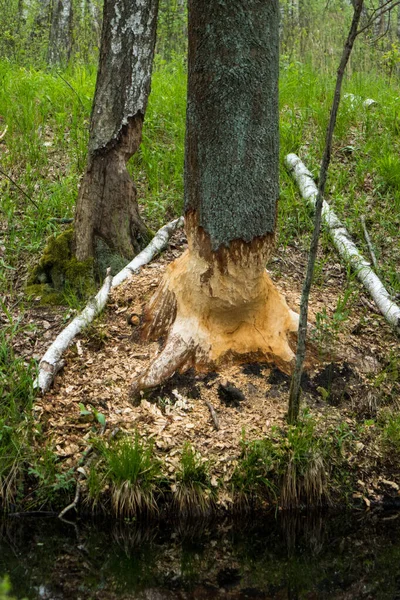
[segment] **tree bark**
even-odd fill
[[[266,274],[265,265],[273,247],[279,185],[278,176],[279,156],[278,133],[278,1],[236,0],[230,3],[211,0],[189,0],[189,68],[185,170],[185,223],[189,249],[167,269],[163,282],[147,308],[144,336],[151,338],[167,337],[164,348],[145,373],[133,383],[132,392],[158,385],[176,370],[192,366],[202,370],[227,360],[269,357],[288,369],[293,357],[287,334],[296,329],[296,319]]]
[[[72,44],[72,19],[73,15],[72,6],[72,0],[53,0],[51,22],[48,53],[48,63],[52,66],[59,66],[65,68],[68,63],[70,57]]]
[[[79,261],[94,257],[101,264],[103,254],[107,263],[115,259],[123,264],[149,242],[149,232],[139,215],[136,197],[136,188],[126,169],[127,162],[137,150],[141,141],[142,127],[150,89],[152,65],[154,53],[158,0],[105,0],[98,76],[91,118],[87,169],[80,187],[76,209],[74,250]]]

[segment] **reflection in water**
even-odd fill
[[[400,514],[363,515],[354,513],[343,516],[319,513],[310,515],[286,514],[261,519],[215,522],[181,522],[174,525],[96,522],[80,522],[74,527],[56,520],[5,520],[0,525],[0,574],[8,573],[12,581],[14,594],[19,598],[54,600],[124,599],[163,600],[224,598],[229,599],[349,599],[391,600],[400,599]]]

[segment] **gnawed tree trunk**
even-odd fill
[[[133,383],[132,392],[158,385],[176,370],[191,367],[204,369],[230,359],[267,358],[277,361],[287,370],[293,358],[287,335],[297,329],[297,319],[273,285],[265,270],[265,264],[273,247],[279,185],[278,176],[278,2],[274,0],[235,0],[234,5],[207,0],[189,0],[189,70],[185,170],[185,223],[189,249],[167,269],[163,282],[149,304],[146,317],[145,335],[151,338],[167,337],[164,348],[145,373]]]
[[[72,0],[53,0],[48,53],[48,63],[53,66],[58,66],[65,67],[69,60],[71,52],[72,38],[72,19],[73,15],[72,8]]]
[[[149,94],[156,33],[156,24],[158,0],[105,0],[99,67],[91,119],[87,170],[81,184],[76,208],[74,249],[77,259],[82,261],[94,257],[98,262],[100,271],[111,262],[117,269],[149,242],[149,232],[139,215],[136,197],[136,188],[126,169],[127,162],[137,150],[141,142],[142,126]]]

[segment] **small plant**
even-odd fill
[[[400,414],[395,414],[394,413],[385,415],[383,421],[382,425],[383,425],[381,437],[383,445],[385,452],[393,457],[397,456],[400,452]]]
[[[203,460],[200,454],[195,451],[190,443],[186,442],[182,451],[180,467],[176,475],[176,484],[172,487],[174,495],[174,504],[182,514],[206,514],[212,505],[213,499],[213,493],[209,473],[209,466],[208,462]]]
[[[153,453],[153,442],[147,443],[141,440],[137,430],[133,442],[126,437],[108,446],[99,446],[105,461],[106,477],[112,481],[112,503],[116,514],[121,517],[129,517],[134,515],[138,512],[155,512],[157,509],[155,496],[160,490],[161,476],[160,463]]]
[[[342,465],[345,441],[350,435],[347,431],[334,429],[321,433],[317,431],[315,421],[305,412],[296,425],[289,426],[285,432],[274,428],[270,438],[248,442],[243,439],[242,446],[242,454],[233,476],[232,481],[239,505],[251,499],[257,503],[278,504],[284,508],[292,508],[302,506],[314,506],[330,501],[330,491],[338,482],[335,471],[336,466]],[[328,474],[333,477],[329,486]]]

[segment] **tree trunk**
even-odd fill
[[[71,54],[72,32],[72,19],[73,15],[72,8],[72,0],[53,0],[51,23],[48,53],[48,63],[53,66],[60,66],[65,68],[68,63]]]
[[[95,257],[102,271],[104,262],[113,262],[116,268],[140,250],[149,240],[149,231],[139,216],[136,198],[136,189],[126,169],[126,164],[140,145],[143,121],[150,91],[151,74],[155,43],[158,0],[105,0],[98,76],[91,118],[87,169],[80,188],[76,207],[74,248],[78,261]]]
[[[144,334],[152,339],[167,335],[164,349],[147,370],[133,385],[132,392],[159,384],[176,370],[193,366],[200,369],[215,366],[226,360],[266,357],[279,362],[286,370],[294,357],[288,342],[288,333],[296,329],[296,320],[266,273],[265,264],[273,248],[277,202],[279,193],[278,94],[278,32],[279,6],[276,0],[235,0],[233,4],[211,0],[189,0],[189,66],[185,174],[185,214],[188,250],[167,269],[163,282],[148,306]]]

